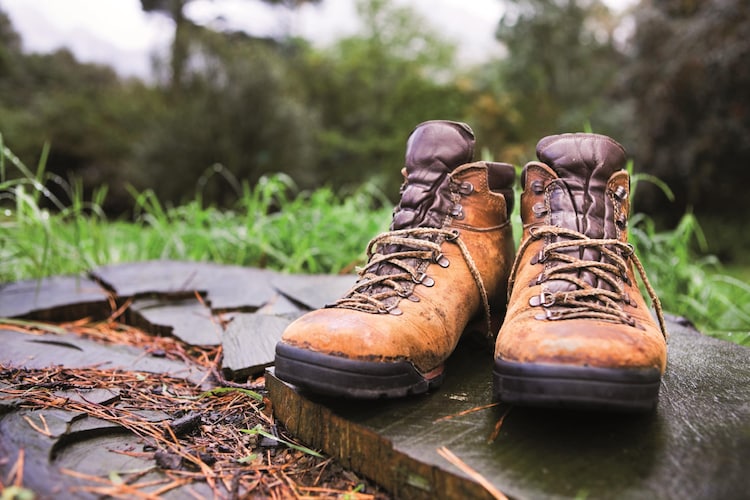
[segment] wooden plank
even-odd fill
[[[288,318],[273,315],[237,313],[232,319],[223,335],[223,349],[224,355],[222,366],[226,376],[237,379],[246,378],[251,375],[262,374],[264,368],[272,364],[275,356],[275,345],[280,339],[285,328],[292,320]]]
[[[212,346],[221,344],[223,330],[218,318],[213,317],[210,309],[201,301],[194,297],[189,297],[181,300],[166,300],[159,298],[151,298],[135,299],[128,309],[127,318],[128,323],[154,335],[167,335],[176,337],[190,345],[203,346]]]
[[[374,480],[400,498],[463,498],[489,496],[477,483],[437,453],[444,446],[511,498],[743,498],[750,489],[750,477],[744,469],[750,458],[750,349],[710,338],[686,326],[670,321],[669,367],[663,381],[658,409],[648,414],[586,413],[491,405],[491,354],[470,345],[462,345],[448,362],[446,384],[429,395],[401,400],[360,402],[324,398],[300,392],[276,378],[269,369],[266,382],[277,418],[303,441],[336,457],[346,466]]]
[[[206,262],[194,262],[162,260],[107,265],[94,270],[90,273],[120,297],[130,297],[152,295],[190,296],[197,292],[207,296],[206,300],[214,311],[258,309],[267,303],[274,295],[274,291],[268,281],[277,274],[272,271],[247,267],[222,265]]]
[[[277,290],[296,303],[309,310],[319,309],[341,297],[356,283],[356,275],[288,275],[280,274],[272,279],[271,283]]]
[[[0,284],[0,317],[21,318],[49,321],[70,321],[89,316],[100,318],[105,317],[111,312],[108,301],[108,293],[98,283],[81,276],[72,275],[46,278],[37,280],[27,280],[11,283]]]
[[[197,367],[180,362],[148,355],[141,349],[127,345],[105,344],[85,339],[73,334],[29,334],[0,328],[0,366],[20,368],[42,369],[52,366],[64,366],[68,368],[83,368],[97,366],[105,369],[116,368],[126,370],[168,374],[172,376],[183,378],[197,384],[205,379],[205,373]]]

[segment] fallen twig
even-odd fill
[[[472,468],[462,460],[445,447],[437,448],[437,453],[442,457],[458,468],[483,487],[497,500],[507,500],[507,497],[483,476]]]

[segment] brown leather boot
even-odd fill
[[[592,134],[565,134],[542,139],[537,146],[537,155],[541,162],[527,163],[522,174],[521,214],[524,230],[510,281],[511,292],[506,319],[496,341],[494,375],[494,396],[502,401],[540,406],[631,410],[648,410],[656,405],[661,377],[666,367],[666,333],[659,303],[627,238],[629,203],[629,176],[625,170],[626,154],[621,145],[608,137]],[[651,297],[661,326],[656,325],[635,281],[633,266],[637,269]]]
[[[419,125],[409,136],[400,204],[395,208],[390,230],[372,239],[367,248],[368,262],[360,272],[358,281],[343,298],[325,308],[308,313],[289,325],[276,349],[275,374],[281,379],[319,393],[360,398],[396,397],[424,392],[442,382],[445,361],[453,351],[470,321],[477,320],[484,334],[494,341],[492,318],[498,325],[505,306],[507,280],[514,250],[509,216],[512,206],[515,171],[511,165],[486,162],[469,163],[473,156],[474,136],[467,124],[432,120]]]

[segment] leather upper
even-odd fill
[[[389,232],[378,236],[372,253],[357,282],[343,298],[326,308],[308,313],[291,324],[282,335],[282,343],[343,358],[380,362],[408,360],[422,373],[440,370],[445,359],[452,353],[470,321],[477,318],[480,330],[494,336],[495,329],[488,332],[484,306],[489,305],[489,313],[498,320],[504,311],[507,280],[514,249],[509,216],[515,172],[511,165],[486,162],[471,163],[474,147],[474,137],[469,126],[455,122],[433,121],[420,124],[408,139],[401,199],[395,210]]]
[[[514,268],[506,318],[497,340],[495,354],[498,359],[523,363],[544,363],[613,368],[657,368],[663,371],[666,365],[665,333],[657,327],[635,280],[631,248],[627,244],[627,225],[629,209],[629,177],[625,169],[626,156],[623,147],[610,138],[594,134],[565,134],[542,139],[537,146],[538,161],[528,163],[522,174],[521,216],[524,229]]]

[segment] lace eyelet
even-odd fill
[[[458,192],[461,194],[465,196],[471,194],[474,190],[475,189],[472,183],[468,182],[469,181],[464,181],[459,185]]]
[[[463,220],[465,216],[462,205],[458,204],[456,204],[452,209],[450,215],[457,220]]]
[[[548,211],[546,207],[543,203],[540,202],[533,205],[532,210],[537,218],[544,216]]]
[[[445,241],[453,241],[457,239],[460,235],[460,234],[459,230],[455,229],[450,230],[450,234],[445,236]]]
[[[529,305],[533,307],[537,307],[541,306],[547,308],[548,308],[554,305],[556,301],[553,295],[547,292],[542,292],[538,295],[532,296],[529,300]]]
[[[433,259],[435,263],[442,267],[442,268],[446,268],[450,266],[450,261],[441,253],[440,253]]]
[[[561,319],[563,317],[560,311],[554,311],[550,309],[545,309],[546,312],[535,315],[535,320],[548,320],[552,321]]]
[[[413,278],[414,283],[419,284],[421,284],[427,287],[432,287],[435,283],[433,279],[429,277],[426,273],[422,272],[418,276]]]
[[[623,186],[618,186],[612,194],[613,194],[613,196],[619,200],[623,200],[627,198],[628,197],[628,193],[627,189]]]
[[[543,251],[545,250],[540,250],[538,254],[534,255],[531,259],[530,262],[532,265],[545,263],[547,260],[547,254]]]
[[[538,233],[541,227],[537,226],[530,226],[528,229],[529,234],[530,238],[535,239],[540,239],[541,237]]]

